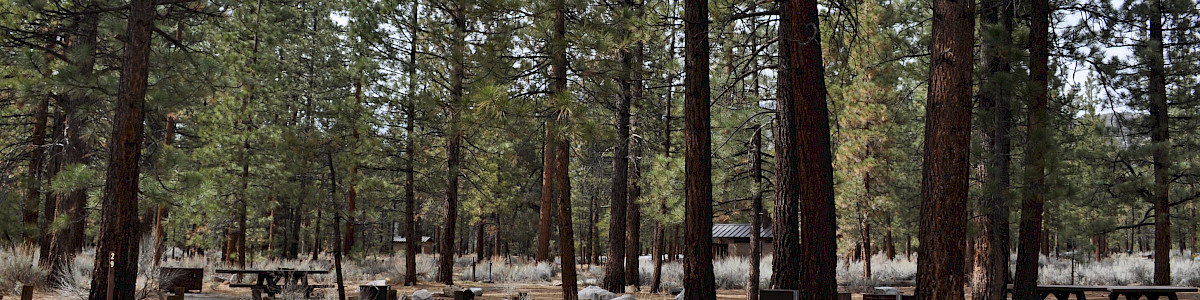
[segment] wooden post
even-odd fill
[[[23,285],[21,289],[20,299],[23,300],[32,300],[34,287],[30,285]]]
[[[107,280],[107,295],[106,299],[113,300],[114,289],[115,283],[115,252],[110,252],[108,273]]]

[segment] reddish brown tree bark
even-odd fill
[[[1047,102],[1048,98],[1049,18],[1050,9],[1048,0],[1033,0],[1031,4],[1030,49],[1030,96],[1028,100],[1028,117],[1030,121],[1026,153],[1030,153],[1026,163],[1024,177],[1029,186],[1029,192],[1025,193],[1022,203],[1017,264],[1014,279],[1013,299],[1038,299],[1036,295],[1036,287],[1038,279],[1039,251],[1044,248],[1048,250],[1046,235],[1043,231],[1043,210],[1045,183],[1045,152],[1047,148],[1047,125],[1048,121]]]
[[[776,288],[798,288],[805,299],[831,299],[836,297],[836,222],[833,201],[832,157],[830,143],[830,129],[821,53],[819,24],[816,0],[780,2],[780,67],[778,105],[779,124],[778,173],[775,237],[775,263],[782,263],[772,268],[782,275],[772,280]],[[792,237],[796,232],[795,223],[807,229],[799,232],[799,242]],[[794,190],[780,187],[795,186]],[[795,247],[799,250],[791,250],[786,247]]]
[[[555,161],[557,162],[556,183],[558,191],[559,225],[559,246],[562,272],[563,300],[576,300],[578,295],[576,267],[571,205],[571,187],[569,173],[569,141],[562,139],[558,144]],[[563,21],[565,8],[559,5],[559,9],[556,13],[556,24]],[[560,121],[565,123],[570,118],[560,111]],[[561,71],[562,78],[561,87],[565,87],[565,67]],[[556,25],[557,30],[562,29],[561,25]],[[563,35],[559,35],[560,40]]]
[[[969,170],[968,159],[970,143],[972,81],[974,32],[974,1],[934,0],[933,5],[933,26],[932,33],[930,79],[926,121],[922,175],[920,231],[919,236],[917,288],[916,293],[918,299],[954,300],[964,298],[966,225]]]
[[[685,44],[685,147],[685,215],[686,245],[684,256],[684,298],[689,300],[712,299],[716,298],[713,268],[712,227],[712,212],[710,115],[709,42],[708,38],[709,24],[707,0],[684,0]]]
[[[628,199],[627,212],[625,275],[627,284],[635,286],[636,290],[640,291],[640,269],[641,239],[641,205],[637,202],[642,192],[639,185],[641,170],[639,165],[641,152],[634,138],[629,138],[627,146],[629,154],[629,164],[627,192]],[[627,66],[630,78],[629,87],[630,97],[629,102],[630,110],[638,108],[643,96],[642,76],[643,42],[639,42],[634,44],[630,52],[631,57]],[[642,5],[633,2],[636,16],[640,19],[642,12]],[[630,128],[637,127],[637,120],[630,117]]]
[[[979,300],[1004,299],[1006,282],[1009,275],[1009,204],[1011,147],[1010,128],[1012,124],[1012,114],[1009,108],[1011,94],[1007,85],[1012,82],[1010,59],[1012,55],[1013,3],[1008,0],[982,0],[979,14],[983,31],[981,41],[985,70],[977,97],[981,107],[988,112],[984,117],[983,128],[989,154],[985,160],[986,166],[984,180],[985,193],[979,200],[979,215],[974,218],[978,232],[973,244],[974,252],[971,291],[972,299]]]
[[[65,284],[61,280],[66,278],[58,275],[67,271],[74,256],[81,251],[84,243],[84,227],[87,213],[85,209],[87,198],[86,189],[77,189],[64,193],[46,193],[42,221],[39,225],[42,236],[42,259],[40,263],[50,271],[48,281],[52,285]],[[84,158],[89,149],[83,136],[83,110],[94,101],[83,90],[73,90],[66,96],[57,97],[59,110],[54,125],[56,140],[65,140],[60,153],[53,158],[50,166],[44,175],[48,183],[64,167],[86,163]],[[95,49],[99,16],[96,12],[78,16],[76,20],[79,32],[69,40],[69,51],[87,51],[75,64],[80,69],[74,80],[81,82],[93,73],[96,60]],[[70,222],[65,226],[56,229],[51,226],[56,218],[64,217]]]
[[[112,274],[115,284],[112,288],[115,299],[133,299],[136,288],[139,233],[134,226],[128,225],[137,223],[138,201],[139,161],[141,154],[144,107],[148,77],[151,35],[155,14],[152,0],[135,0],[130,3],[125,48],[122,60],[117,101],[113,121],[113,132],[110,141],[110,155],[104,191],[104,200],[101,214],[102,221],[98,239],[99,243],[93,274],[89,299],[94,300],[105,299],[110,275],[109,268],[113,268]]]

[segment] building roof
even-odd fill
[[[400,243],[404,243],[408,242],[406,237],[398,236],[394,236],[392,240],[392,242]],[[423,243],[427,243],[431,242],[431,237],[427,236],[422,236],[421,238],[421,242]]]
[[[713,224],[713,238],[750,238],[751,226],[750,224],[740,223],[742,224]],[[761,229],[760,234],[760,238],[773,238],[773,232],[770,226]]]

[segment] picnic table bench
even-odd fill
[[[235,284],[231,283],[229,287],[249,288],[265,292],[269,297],[273,297],[277,294],[282,293],[284,287],[289,287],[303,289],[306,298],[310,296],[312,291],[317,288],[331,288],[333,285],[317,285],[309,284],[308,275],[313,274],[328,274],[329,270],[304,270],[282,269],[271,270],[251,269],[216,269],[214,273],[231,274],[252,274],[256,275],[256,282],[253,284]]]
[[[1086,299],[1085,292],[1091,291],[1098,292],[1108,291],[1106,286],[1064,285],[1036,285],[1036,292],[1039,299],[1047,299],[1050,295],[1054,295],[1056,299],[1065,300],[1072,295],[1074,295],[1076,299],[1084,300]],[[1006,287],[1006,291],[1010,294],[1014,292],[1014,285],[1009,283]]]
[[[1197,288],[1191,287],[1165,286],[1111,286],[1106,288],[1109,293],[1109,300],[1118,300],[1123,294],[1127,300],[1136,300],[1144,297],[1150,300],[1155,300],[1164,297],[1169,300],[1178,300],[1177,293],[1184,292],[1197,292]]]

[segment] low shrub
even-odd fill
[[[11,295],[17,295],[20,291],[21,285],[29,285],[37,287],[44,286],[48,272],[37,265],[37,251],[36,247],[21,246],[8,249],[0,249],[0,295],[10,294]]]
[[[501,261],[496,261],[491,263],[491,280],[495,282],[506,283],[527,283],[552,282],[561,270],[558,266],[543,262],[538,263],[530,262],[516,261],[509,263]],[[489,276],[489,267],[488,262],[483,262],[477,264],[474,268],[476,279],[480,281],[488,280]],[[458,280],[471,280],[472,271],[470,267],[458,274]]]

